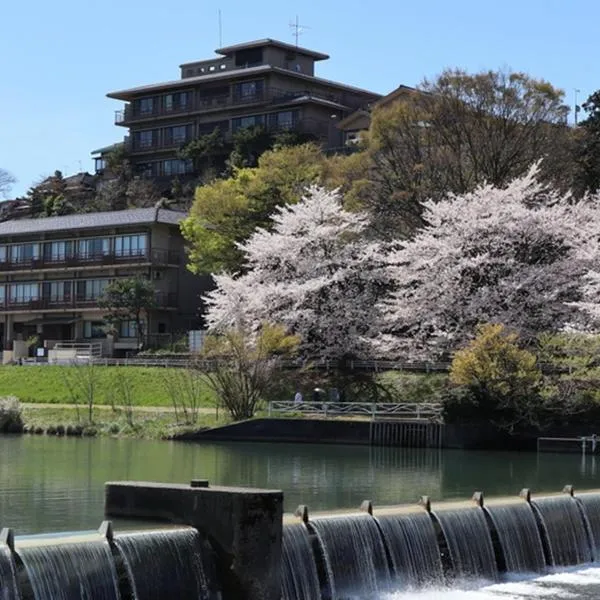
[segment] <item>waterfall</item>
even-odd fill
[[[284,525],[282,543],[282,600],[319,600],[321,596],[320,587],[315,560],[307,528],[303,523]]]
[[[541,498],[531,501],[531,505],[538,511],[544,533],[546,536],[552,560],[552,564],[558,566],[566,566],[580,564],[591,561],[592,555],[583,517],[574,498],[567,495],[561,496]]]
[[[408,587],[415,587],[443,582],[443,575],[441,557],[433,523],[428,513],[421,513],[377,516],[377,520],[382,531],[386,545],[390,552],[393,569],[394,587],[399,585],[404,589]]]
[[[75,599],[92,600],[119,600],[118,580],[109,544],[106,540],[92,539],[79,542],[73,537],[73,541],[49,540],[37,546],[24,545],[20,548],[17,544],[16,551],[24,566],[27,579],[22,581],[22,592],[26,597],[26,586],[30,585],[32,597],[36,600],[71,600]]]
[[[316,534],[324,554],[329,582],[331,599],[336,600],[351,597],[374,595],[390,587],[390,573],[384,544],[376,522],[370,515],[361,515],[322,517],[309,521],[309,526]]]
[[[539,573],[544,571],[546,564],[542,542],[532,508],[527,502],[497,506],[486,506],[484,509],[490,517],[498,536],[508,572],[524,572]]]
[[[593,554],[593,558],[596,562],[600,562],[600,494],[596,493],[583,493],[576,496],[576,501],[579,502],[584,514],[587,519],[587,523],[589,527],[591,538]]]
[[[493,580],[498,579],[498,571],[490,533],[483,511],[479,507],[459,510],[450,510],[433,513],[439,524],[446,540],[455,577],[481,577]]]
[[[0,600],[19,600],[20,596],[17,588],[16,577],[16,572],[14,563],[10,549],[5,545],[0,543]]]
[[[209,575],[210,568],[200,535],[192,528],[172,530],[139,532],[115,536],[114,542],[123,560],[128,576],[134,600],[160,600],[166,598],[182,600],[212,600],[219,597],[212,587],[212,579]]]

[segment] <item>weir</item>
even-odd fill
[[[300,521],[282,514],[282,493],[277,491],[210,487],[206,481],[196,480],[190,486],[141,483],[107,483],[106,512],[132,518],[169,521],[170,527],[114,535],[108,521],[96,533],[15,537],[7,528],[0,535],[0,600],[150,600],[166,598],[213,600],[346,600],[350,598],[380,599],[382,592],[401,592],[450,583],[455,578],[475,578],[492,582],[511,579],[513,573],[548,573],[549,566],[581,564],[599,558],[600,493],[576,494],[567,486],[568,494],[533,499],[526,489],[520,498],[484,503],[482,493],[475,494],[476,505],[440,503],[433,509],[425,496],[420,506],[375,508],[366,500],[356,513],[311,515],[306,507],[299,508]]]

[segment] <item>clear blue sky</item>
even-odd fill
[[[23,194],[33,181],[58,169],[68,174],[93,168],[90,151],[122,139],[125,130],[112,125],[114,112],[121,104],[104,96],[108,91],[179,78],[178,64],[211,57],[219,45],[218,4],[192,0],[105,0],[99,3],[88,0],[8,0],[0,10],[0,166],[12,172],[19,180],[11,195]],[[309,27],[301,37],[301,45],[330,54],[332,59],[318,64],[318,75],[386,94],[400,84],[413,85],[451,65],[473,70],[509,67],[547,80],[566,91],[568,104],[572,104],[575,87],[583,99],[600,86],[597,49],[600,36],[600,2],[594,0],[422,0],[415,2],[396,0],[306,0],[293,3],[277,0],[221,0],[223,45],[267,37],[294,42],[289,24],[298,12],[301,23]]]

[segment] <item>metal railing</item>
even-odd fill
[[[128,263],[149,263],[160,265],[174,264],[178,266],[181,262],[181,256],[178,252],[160,249],[142,251],[98,253],[87,253],[57,254],[24,259],[0,262],[0,272],[5,271],[39,269],[62,267],[84,267],[92,265],[108,265]]]
[[[269,417],[276,413],[296,413],[327,416],[337,416],[341,415],[356,416],[366,416],[372,419],[387,419],[421,421],[441,422],[443,417],[443,409],[441,403],[370,403],[348,402],[305,402],[283,401],[270,401],[268,407]]]

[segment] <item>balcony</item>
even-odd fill
[[[84,268],[92,266],[117,266],[125,264],[149,264],[156,266],[178,265],[182,262],[180,253],[162,249],[151,249],[153,250],[115,253],[102,253],[82,255],[77,254],[71,255],[56,255],[20,260],[0,262],[0,272],[65,268]]]
[[[115,124],[126,126],[131,123],[159,118],[183,116],[190,114],[241,106],[263,103],[281,104],[292,101],[301,97],[313,97],[338,103],[344,104],[342,97],[334,94],[316,93],[310,89],[302,90],[289,90],[273,87],[266,87],[251,94],[239,94],[234,90],[228,94],[206,95],[195,98],[183,106],[172,106],[167,109],[157,101],[153,109],[143,111],[135,110],[133,104],[127,104],[124,109],[115,111]]]
[[[100,297],[88,297],[76,295],[70,296],[64,295],[62,296],[49,296],[26,300],[17,300],[6,298],[0,302],[0,312],[36,312],[54,310],[60,310],[69,311],[83,309],[92,309],[99,308],[98,303]],[[173,293],[157,293],[155,297],[155,309],[177,309],[177,295]]]

